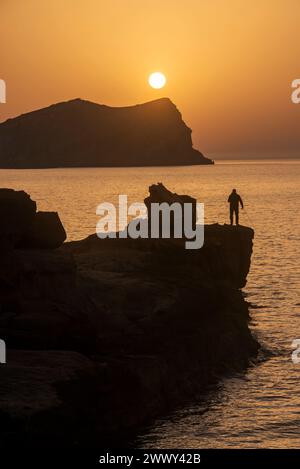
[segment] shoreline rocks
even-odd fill
[[[19,247],[33,248],[38,249],[55,249],[60,247],[66,239],[66,233],[57,212],[44,212],[38,211],[33,220],[20,243]]]
[[[125,437],[135,432],[153,419],[193,399],[218,377],[235,370],[242,370],[254,359],[260,347],[248,328],[249,317],[248,306],[240,290],[245,284],[250,265],[254,232],[251,228],[210,225],[205,227],[205,243],[202,249],[195,251],[185,250],[180,239],[99,239],[95,234],[83,240],[64,244],[59,249],[24,249],[16,246],[2,252],[0,271],[0,336],[7,343],[7,364],[0,366],[0,414],[4,424],[0,430],[0,447],[14,446],[17,440],[20,447],[87,447],[102,444],[120,445]]]
[[[1,221],[0,228],[0,240],[13,247],[26,247],[36,249],[54,249],[60,247],[66,239],[66,233],[58,215],[57,212],[37,212],[36,202],[32,201],[29,195],[23,191],[16,191],[12,189],[4,189],[0,188],[0,217]]]

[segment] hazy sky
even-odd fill
[[[300,152],[300,106],[291,103],[291,81],[300,77],[299,45],[300,41],[300,0],[33,0],[0,0],[0,77],[7,83],[7,105],[0,104],[0,122],[10,117],[60,101],[77,97],[114,106],[131,105],[164,96],[170,97],[182,113],[184,120],[193,130],[193,140],[196,147],[208,154],[218,153],[242,152],[246,154],[258,152]],[[147,83],[148,75],[158,69],[167,75],[168,85],[162,90],[152,90]]]

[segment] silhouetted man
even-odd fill
[[[244,207],[243,202],[239,194],[237,194],[236,189],[233,189],[231,194],[230,194],[228,198],[228,202],[230,205],[230,221],[231,225],[233,225],[233,221],[234,215],[235,213],[235,217],[236,225],[239,225],[239,203],[241,206],[243,210]]]

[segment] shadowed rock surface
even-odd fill
[[[0,168],[38,168],[61,167],[141,166],[193,165],[200,164],[213,164],[212,160],[206,158],[197,150],[193,148],[190,130],[186,125],[175,105],[167,97],[146,103],[128,107],[111,107],[77,99],[60,103],[10,119],[0,125]]]
[[[29,195],[23,191],[16,191],[12,189],[0,189],[0,240],[3,244],[2,248],[8,246],[13,246],[42,249],[52,249],[60,247],[66,239],[66,233],[58,215],[56,212],[36,212],[36,202],[32,201]]]
[[[210,383],[228,372],[244,369],[256,355],[259,347],[248,327],[248,307],[240,290],[245,285],[251,259],[253,232],[252,228],[210,225],[205,227],[205,243],[202,249],[195,251],[184,250],[184,240],[114,239],[99,239],[93,235],[84,240],[65,244],[60,248],[52,250],[6,249],[1,252],[0,283],[3,293],[0,297],[0,336],[7,343],[7,364],[1,365],[0,408],[1,421],[0,440],[3,447],[18,444],[22,446],[91,446],[101,442],[117,445],[128,432],[133,432],[152,419],[192,399]]]
[[[184,233],[185,212],[184,208],[184,204],[188,204],[191,208],[191,227],[194,229],[196,225],[197,215],[197,202],[195,198],[185,195],[179,195],[170,191],[161,183],[150,185],[149,190],[149,196],[145,198],[144,202],[147,208],[148,217],[149,221],[149,229],[151,226],[151,208],[152,204],[168,204],[171,208],[175,204],[180,204],[181,210],[176,216],[176,212],[171,212],[170,225],[170,231],[171,235],[174,235],[174,221],[176,221],[176,217],[179,217],[179,222],[182,221],[182,233]],[[160,225],[162,225],[162,218],[160,215]]]
[[[15,191],[11,189],[2,188],[4,189],[0,189],[0,236],[11,244],[14,244],[21,240],[28,228],[33,222],[36,212],[36,203],[31,200],[30,196],[23,191]]]
[[[21,242],[22,247],[46,249],[54,249],[60,247],[66,239],[66,233],[57,212],[42,212],[40,211],[36,213],[32,223],[26,232]]]

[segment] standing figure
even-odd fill
[[[244,207],[243,202],[240,196],[236,191],[234,188],[228,198],[228,202],[230,205],[230,224],[233,225],[233,221],[234,215],[235,213],[235,217],[236,225],[239,225],[239,203],[241,206],[243,210]]]

